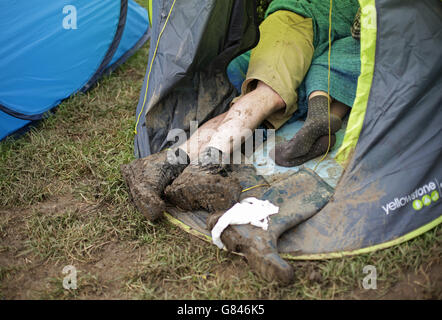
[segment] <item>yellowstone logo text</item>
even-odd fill
[[[397,197],[392,201],[382,206],[382,208],[386,215],[397,209],[406,205],[411,202],[413,209],[417,211],[421,210],[425,206],[429,206],[433,202],[439,201],[440,196],[440,187],[436,179],[418,188],[410,194],[399,198]]]

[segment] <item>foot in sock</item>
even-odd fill
[[[165,193],[166,199],[171,203],[184,210],[189,211],[203,209],[209,212],[228,209],[238,202],[241,191],[241,187],[237,179],[232,178],[228,174],[231,170],[230,165],[221,164],[222,153],[218,150],[213,148],[208,148],[203,154],[199,163],[191,163],[171,185],[166,188]]]
[[[321,96],[316,96],[310,99],[308,103],[308,111],[307,118],[302,128],[296,133],[292,139],[277,146],[276,151],[280,159],[290,160],[307,154],[317,140],[322,136],[329,136],[329,130],[328,103],[328,97],[320,95]],[[330,128],[331,134],[336,133],[341,128],[342,124],[341,119],[333,114],[330,114]]]
[[[188,160],[187,155],[180,154],[176,154],[177,158],[168,156],[168,151],[165,150],[141,159],[137,159],[126,165],[121,165],[121,171],[124,179],[130,190],[131,197],[137,208],[148,220],[152,221],[161,216],[166,207],[162,198],[164,190],[187,166]]]
[[[336,135],[332,134],[329,142],[329,136],[327,135],[323,136],[316,140],[316,141],[311,148],[308,153],[302,156],[294,158],[288,158],[278,146],[275,148],[273,161],[280,166],[291,167],[298,166],[308,161],[326,153],[329,148],[331,149],[336,143]],[[330,147],[328,146],[330,142]]]

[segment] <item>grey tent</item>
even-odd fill
[[[356,99],[338,147],[328,158],[334,177],[309,172],[324,182],[322,203],[312,216],[283,234],[278,244],[279,251],[287,257],[297,259],[320,259],[367,252],[391,246],[413,238],[438,225],[442,220],[442,165],[441,161],[442,145],[441,131],[442,125],[442,3],[438,0],[360,0],[361,12],[361,74],[359,78]],[[247,0],[194,0],[182,1],[162,0],[153,2],[151,46],[146,76],[136,113],[135,155],[140,158],[159,151],[173,144],[167,138],[168,131],[175,128],[189,130],[190,120],[196,120],[200,124],[227,110],[229,103],[237,93],[227,76],[226,69],[232,59],[256,45],[259,38],[255,2]],[[209,239],[210,233],[205,228],[204,213],[183,215],[172,211],[166,217],[196,235]],[[298,124],[292,122],[280,131],[289,131]],[[305,170],[293,168],[293,175]]]

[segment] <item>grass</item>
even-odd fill
[[[362,295],[363,267],[368,264],[376,266],[378,277],[377,297],[387,295],[408,275],[421,276],[418,281],[424,289],[425,297],[439,297],[440,287],[429,275],[433,267],[440,265],[441,249],[441,227],[436,228],[413,240],[398,246],[370,254],[324,261],[292,261],[296,274],[295,283],[285,287],[266,282],[251,272],[246,263],[241,257],[218,250],[215,246],[199,240],[162,220],[152,223],[145,220],[130,203],[127,190],[118,167],[133,160],[133,129],[135,122],[135,111],[145,71],[149,47],[145,45],[139,52],[113,74],[102,79],[97,86],[85,94],[79,94],[64,101],[53,116],[42,122],[18,139],[8,139],[0,143],[0,298],[69,299],[108,298],[151,299],[329,299],[347,297],[356,298]],[[65,290],[62,285],[63,277],[62,268],[70,263],[78,269],[78,290]]]

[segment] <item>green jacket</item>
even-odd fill
[[[313,22],[314,40],[314,44],[315,50],[314,57],[321,55],[328,49],[329,17],[330,0],[273,0],[268,8],[265,17],[278,10],[286,10],[294,12],[305,17],[312,18]],[[331,38],[332,42],[338,39],[351,36],[351,28],[359,6],[358,0],[333,0],[332,13],[332,27]]]

